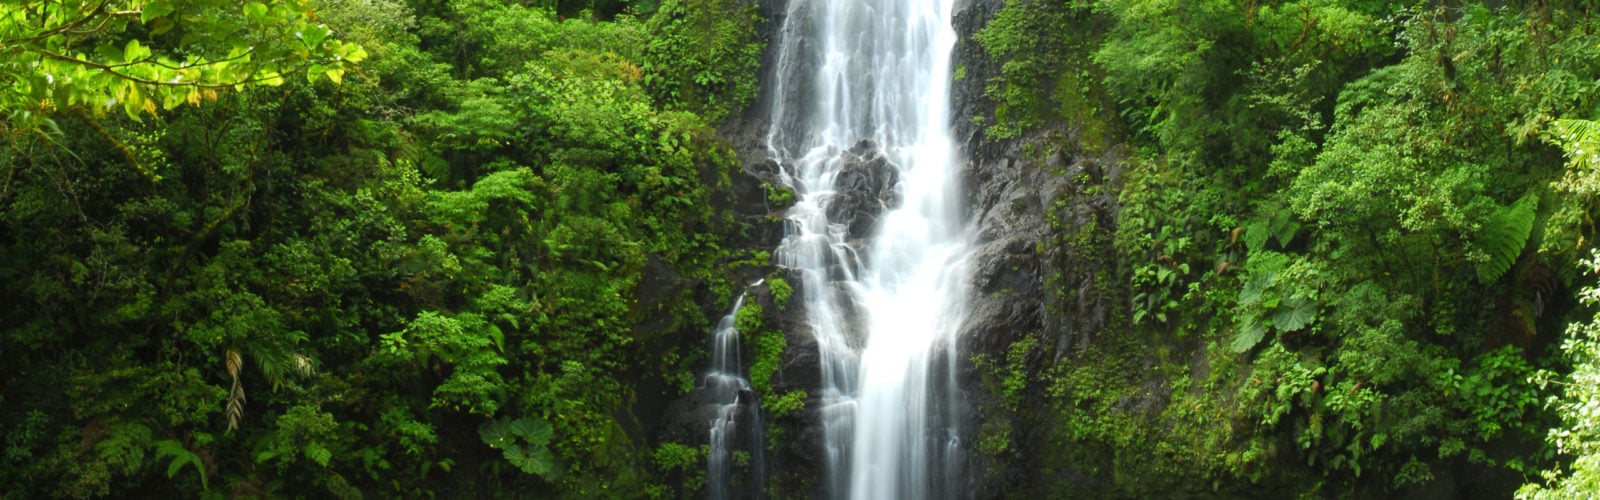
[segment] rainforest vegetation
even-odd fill
[[[480,497],[557,495],[589,498],[667,493],[628,407],[638,391],[621,381],[671,376],[670,388],[690,384],[706,355],[679,347],[676,338],[699,338],[709,325],[696,300],[732,294],[720,270],[739,256],[723,244],[740,229],[713,200],[727,193],[734,155],[709,125],[754,96],[759,50],[752,7],[720,0],[532,4],[494,0],[284,0],[31,0],[0,6],[0,102],[4,108],[0,221],[0,392],[1,480],[4,498],[124,496]],[[655,298],[635,294],[647,269],[698,284]]]
[[[745,214],[734,213],[739,159],[717,128],[757,100],[768,22],[745,0],[19,0],[0,5],[0,472],[0,497],[697,497],[705,462],[699,443],[659,443],[634,409],[640,399],[687,393],[707,363],[705,334],[738,292],[733,268],[768,265],[770,248],[749,248]],[[1067,231],[1040,245],[1109,247],[1118,255],[1095,291],[1126,305],[1088,342],[1059,353],[1027,331],[1001,356],[978,356],[985,383],[1002,395],[972,442],[993,464],[1026,459],[1038,477],[981,494],[1058,497],[1482,495],[1564,499],[1600,490],[1600,264],[1593,252],[1600,184],[1600,12],[1584,1],[1158,0],[1007,0],[971,39],[1000,69],[985,81],[985,141],[1025,140],[1116,161],[1121,174],[1080,184],[1115,196],[1116,224]],[[774,333],[758,348],[766,376],[785,347]],[[1019,429],[1042,432],[1045,454],[1023,457]],[[803,403],[791,393],[768,409],[785,415]]]
[[[1035,339],[1019,340],[1005,359],[987,360],[1017,420],[1047,426],[1059,451],[1043,463],[1104,463],[1100,494],[1140,496],[1176,491],[1283,495],[1588,497],[1600,490],[1596,472],[1593,236],[1596,188],[1594,120],[1600,104],[1600,14],[1587,2],[1288,1],[1010,0],[975,38],[1003,66],[984,91],[998,103],[990,116],[978,116],[992,139],[1069,126],[1087,152],[1121,157],[1125,169],[1113,184],[1120,207],[1116,227],[1060,237],[1057,245],[1113,245],[1119,261],[1099,289],[1126,297],[1130,307],[1088,346],[1041,362]],[[992,455],[1014,454],[1005,435],[989,434],[983,444]],[[1045,490],[1071,492],[1074,481],[1058,481]],[[1024,396],[1049,400],[1043,407],[1019,405]]]

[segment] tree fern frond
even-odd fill
[[[1489,259],[1478,264],[1476,270],[1481,283],[1488,284],[1496,281],[1510,269],[1522,252],[1531,234],[1536,216],[1539,197],[1535,193],[1524,196],[1508,207],[1504,207],[1486,221],[1482,230],[1479,234],[1477,243],[1488,255]]]
[[[167,470],[167,477],[172,479],[185,465],[191,465],[200,475],[203,489],[209,490],[208,479],[202,462],[199,456],[185,448],[178,440],[163,440],[156,443],[156,458],[172,457]]]

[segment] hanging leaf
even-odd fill
[[[505,337],[503,332],[499,327],[489,323],[487,332],[490,339],[495,347],[497,352],[504,352],[505,348],[504,347]]]

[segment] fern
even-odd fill
[[[1476,270],[1480,281],[1485,284],[1494,282],[1507,272],[1516,261],[1528,241],[1535,221],[1539,197],[1533,193],[1524,196],[1508,207],[1501,208],[1498,212],[1488,219],[1479,235],[1479,245],[1488,255],[1488,259],[1478,264]]]
[[[208,489],[207,478],[205,469],[198,455],[188,450],[179,442],[175,440],[163,440],[156,443],[156,458],[173,457],[167,468],[167,475],[170,480],[186,465],[191,465],[200,475],[203,489]]]

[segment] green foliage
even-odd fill
[[[338,41],[327,26],[316,21],[306,0],[237,3],[214,0],[133,0],[99,1],[76,0],[63,2],[33,1],[10,3],[0,9],[0,79],[12,83],[0,91],[0,109],[12,111],[13,127],[24,129],[50,111],[81,107],[98,114],[119,107],[134,121],[142,114],[217,98],[218,91],[248,84],[282,85],[285,75],[303,71],[309,79],[327,78],[338,84],[347,70],[368,56],[360,45]]]
[[[1600,314],[1568,325],[1561,347],[1562,354],[1571,363],[1572,371],[1563,378],[1550,371],[1542,371],[1534,378],[1542,388],[1550,383],[1560,388],[1560,395],[1550,396],[1546,403],[1562,418],[1562,425],[1550,430],[1546,438],[1556,450],[1571,459],[1570,465],[1550,468],[1540,472],[1541,482],[1528,482],[1515,493],[1518,499],[1549,499],[1582,498],[1600,489]],[[1578,295],[1580,301],[1591,308],[1600,305],[1600,288],[1592,284],[1583,288]],[[1586,274],[1600,273],[1600,256],[1593,255],[1582,263]]]
[[[704,447],[699,448],[668,442],[658,445],[653,454],[653,463],[658,470],[677,476],[680,494],[685,496],[694,494],[703,489],[707,481],[704,459],[708,452]],[[658,498],[669,498],[665,491],[654,491],[652,496]]]
[[[1526,245],[1534,225],[1539,198],[1536,194],[1522,197],[1509,206],[1501,208],[1484,222],[1479,242],[1485,249],[1488,258],[1476,266],[1479,281],[1486,284],[1492,283],[1507,272],[1518,259]]]
[[[773,209],[787,208],[793,206],[796,201],[795,193],[789,188],[782,186],[774,186],[769,183],[764,182],[760,185],[766,195],[766,199]]]
[[[647,25],[633,17],[560,19],[548,10],[492,0],[373,2],[282,2],[245,6],[212,2],[109,2],[105,13],[87,10],[99,31],[20,43],[1,34],[0,65],[26,63],[35,45],[69,43],[103,63],[98,46],[150,48],[127,71],[164,60],[216,61],[238,40],[256,44],[250,61],[226,66],[283,82],[212,95],[207,80],[199,103],[135,120],[81,107],[4,108],[43,117],[48,142],[19,135],[0,155],[0,302],[17,305],[0,312],[0,434],[4,434],[0,479],[18,496],[201,495],[213,479],[226,490],[260,496],[384,496],[485,495],[603,497],[640,492],[658,473],[634,438],[636,380],[665,375],[686,358],[681,337],[701,337],[708,324],[691,285],[644,289],[649,277],[672,276],[668,283],[726,286],[724,239],[742,230],[729,214],[715,207],[736,160],[703,116],[656,103],[642,81]],[[462,421],[519,423],[544,422],[550,434],[509,431],[513,444],[496,450],[460,427]],[[0,8],[0,23],[56,23],[71,17],[20,16],[20,9],[90,9],[95,4],[53,2]],[[177,5],[145,22],[114,11]],[[74,81],[79,99],[115,77]],[[369,53],[359,68],[324,60],[326,51],[353,63]],[[704,114],[726,113],[733,101],[720,98]],[[189,465],[202,473],[201,482],[177,478]],[[180,21],[163,34],[151,29],[167,17]],[[188,87],[160,86],[186,100]]]
[[[776,397],[762,400],[762,407],[771,418],[778,419],[793,415],[804,408],[808,393],[803,390],[791,390]]]
[[[458,318],[447,318],[425,310],[402,331],[382,335],[377,353],[372,360],[378,367],[393,368],[397,365],[419,367],[446,362],[452,369],[450,375],[435,388],[431,407],[447,407],[492,417],[500,406],[498,394],[504,382],[496,368],[508,362],[498,354],[497,344],[503,345],[503,335],[498,328],[475,315],[464,315]]]
[[[993,139],[1013,138],[1057,120],[1064,120],[1083,127],[1082,137],[1086,144],[1104,147],[1113,112],[1107,96],[1096,82],[1103,77],[1102,67],[1089,59],[1090,50],[1104,35],[1104,23],[1092,13],[1086,2],[1060,2],[1025,0],[1008,2],[974,37],[988,55],[1002,62],[998,75],[993,75],[985,86],[985,96],[996,101],[993,119],[972,118],[985,124],[986,135]],[[966,67],[957,67],[954,77],[958,81],[966,78]]]
[[[787,339],[782,332],[765,324],[762,308],[757,304],[745,304],[738,312],[735,319],[735,328],[751,343],[752,359],[749,368],[749,378],[752,386],[759,392],[764,408],[769,404],[776,404],[777,394],[773,391],[771,380],[779,368],[783,352],[787,347]],[[784,396],[793,396],[792,392]]]
[[[1264,337],[1269,328],[1284,334],[1302,330],[1311,325],[1317,316],[1318,300],[1317,291],[1323,286],[1318,269],[1304,261],[1293,260],[1287,255],[1270,252],[1254,253],[1241,274],[1244,283],[1238,295],[1238,305],[1235,312],[1239,319],[1238,332],[1230,346],[1235,353],[1243,353],[1255,347]]]
[[[1545,458],[1510,445],[1527,441],[1546,417],[1526,376],[1555,362],[1541,357],[1552,321],[1567,307],[1568,263],[1588,247],[1596,198],[1585,173],[1598,146],[1588,121],[1600,97],[1592,83],[1600,71],[1600,48],[1589,7],[1573,4],[1402,4],[1363,1],[1201,2],[1109,0],[1083,3],[1008,2],[977,38],[1004,67],[988,89],[998,106],[990,138],[1019,137],[1031,128],[1107,128],[1053,107],[1071,101],[1100,103],[1131,147],[1117,179],[1116,270],[1085,274],[1079,262],[1055,262],[1052,275],[1094,276],[1128,307],[1127,326],[1112,314],[1095,338],[1013,382],[997,371],[991,390],[998,396],[1043,389],[1066,398],[999,413],[981,430],[979,449],[1032,461],[1060,460],[1094,477],[1099,496],[1140,496],[1195,488],[1195,495],[1382,496],[1443,477],[1437,470],[1465,467],[1487,477],[1508,477]],[[1063,227],[1051,212],[1054,248],[1073,249],[1083,227]],[[1071,453],[1019,452],[1015,443],[1057,438]],[[1092,75],[1069,97],[1054,96],[1069,70]],[[1085,290],[1062,287],[1053,296],[1071,298]],[[1156,476],[1171,482],[1138,484]],[[1048,406],[1051,416],[1029,415]]]
[[[768,278],[768,285],[773,297],[773,301],[781,312],[788,307],[793,290],[786,280],[781,277],[774,277]]]
[[[547,446],[551,441],[553,432],[549,424],[542,420],[524,417],[513,420],[505,418],[491,421],[480,426],[479,431],[480,438],[492,448],[502,451],[505,459],[525,473],[538,475],[547,479],[555,479],[560,475],[553,456]]]
[[[755,28],[761,21],[756,5],[734,0],[663,0],[648,24],[651,35],[644,45],[644,84],[656,102],[670,109],[687,109],[703,116],[710,122],[717,122],[752,101],[758,94],[756,79],[764,43],[755,39]]]
[[[200,476],[202,489],[208,489],[207,478],[204,465],[199,456],[185,448],[182,443],[174,440],[161,440],[156,443],[156,459],[171,457],[171,461],[168,466],[166,474],[169,479],[173,478],[185,466],[192,466]]]

